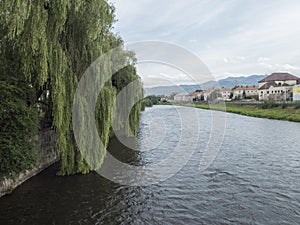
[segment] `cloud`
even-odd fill
[[[210,0],[163,1],[153,0],[115,0],[116,13],[119,20],[116,25],[116,32],[119,32],[126,42],[149,40],[160,40],[174,43],[184,47],[198,55],[217,78],[223,78],[230,74],[234,76],[271,73],[278,70],[285,71],[300,75],[299,66],[300,48],[298,48],[300,37],[300,0],[290,0],[288,4],[282,0],[249,1],[230,0],[226,1]],[[173,74],[173,80],[177,82],[186,82],[176,71],[162,72],[158,66],[157,73]],[[149,71],[142,74],[154,74]]]
[[[260,65],[261,65],[269,69],[269,70],[281,72],[290,72],[298,74],[300,73],[300,67],[288,64],[272,64],[264,62],[260,63]]]
[[[223,59],[225,63],[233,63],[231,64],[239,63],[245,60],[247,58],[240,56],[236,56],[232,57],[226,57]]]
[[[266,62],[272,60],[270,58],[266,57],[259,57],[257,60],[257,62],[261,63]]]
[[[176,68],[169,65],[160,64],[154,63],[150,62],[152,63],[145,63],[137,64],[137,71],[139,75],[143,78],[143,83],[145,87],[150,87],[162,85],[164,86],[180,84],[193,84],[202,83],[210,80],[214,80],[214,77],[210,74],[193,74],[193,76],[185,73],[182,71]]]

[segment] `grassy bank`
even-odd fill
[[[263,109],[261,106],[257,105],[242,105],[226,104],[226,111],[229,112],[244,115],[255,117],[274,119],[280,120],[284,120],[296,122],[300,122],[300,109],[294,106],[283,108],[279,106],[278,107]],[[197,108],[215,110],[224,111],[224,106],[223,106],[216,104],[212,105],[204,104],[184,104],[184,106],[196,107]]]

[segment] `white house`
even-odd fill
[[[253,97],[258,96],[258,86],[240,86],[233,89],[233,99],[241,99],[245,96],[246,97]]]
[[[190,95],[185,93],[178,93],[180,94],[176,94],[174,97],[174,101],[177,102],[193,102],[193,96]]]
[[[300,78],[295,76],[288,73],[274,73],[263,79],[264,80],[259,81],[259,100],[263,101],[266,100],[285,100],[290,99],[291,95],[293,91],[293,86],[294,86],[300,83]]]
[[[222,87],[219,91],[220,95],[222,100],[226,100],[230,99],[231,91],[231,89]]]

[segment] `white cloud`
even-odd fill
[[[285,72],[290,72],[298,74],[300,73],[300,67],[288,64],[272,64],[264,62],[263,62],[259,64],[265,67],[270,70],[274,71]]]
[[[300,37],[300,1],[296,0],[282,1],[284,0],[246,1],[232,0],[228,1],[208,0],[165,1],[151,0],[115,0],[116,12],[119,21],[116,25],[116,31],[119,31],[126,42],[149,40],[158,40],[176,43],[196,53],[218,79],[229,75],[234,76],[257,74],[266,74],[278,71],[285,71],[300,75],[300,48],[298,48]],[[157,67],[155,74],[164,73],[168,75],[172,74],[174,82],[186,82],[177,71],[160,72],[161,68]],[[144,72],[142,78],[146,74],[154,74],[152,69]]]
[[[272,60],[270,58],[266,57],[259,57],[257,60],[257,62],[261,63],[266,62]]]
[[[223,59],[225,63],[233,63],[231,64],[239,63],[245,60],[247,58],[240,56],[236,56],[232,57],[226,57]]]

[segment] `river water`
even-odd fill
[[[109,148],[110,153],[120,160],[129,164],[144,166],[159,162],[170,155],[180,140],[187,137],[181,133],[182,117],[189,117],[189,110],[196,110],[200,125],[199,132],[199,139],[193,139],[197,144],[195,151],[185,166],[168,179],[145,186],[129,186],[115,183],[95,173],[65,177],[56,177],[57,165],[52,166],[20,186],[11,194],[0,199],[0,224],[134,224],[300,224],[300,123],[254,118],[233,114],[226,114],[226,127],[223,141],[218,154],[215,159],[204,172],[199,170],[199,163],[206,149],[210,135],[212,123],[212,112],[207,110],[168,106],[156,106],[143,112],[141,124],[137,138],[138,145],[141,151],[133,151],[125,147],[115,138],[111,140]],[[191,121],[187,124],[190,130],[186,132],[190,138],[196,133],[195,122]],[[186,152],[194,146],[185,144]],[[181,164],[175,158],[173,165]],[[183,109],[182,114],[178,116],[178,109]],[[161,168],[162,173],[169,168]],[[150,147],[154,149],[146,151]]]

